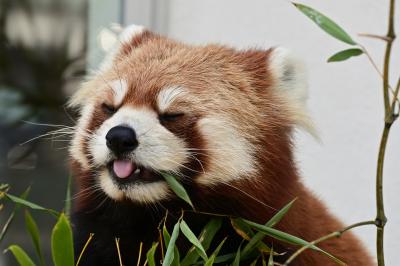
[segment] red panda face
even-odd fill
[[[97,185],[113,200],[129,199],[135,202],[148,203],[164,200],[174,196],[161,176],[162,172],[170,173],[185,182],[202,186],[213,186],[220,183],[227,183],[255,176],[263,159],[259,155],[266,153],[264,142],[266,137],[277,134],[277,129],[306,121],[301,100],[304,96],[302,71],[298,71],[298,64],[281,49],[262,51],[237,51],[227,47],[212,45],[197,47],[185,45],[159,36],[135,26],[124,30],[119,42],[103,64],[101,70],[77,92],[71,101],[71,105],[80,108],[81,115],[70,150],[72,157],[83,170],[93,173]]]

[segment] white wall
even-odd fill
[[[163,18],[163,29],[159,30],[171,37],[191,43],[219,42],[239,47],[270,47],[276,45],[288,47],[304,58],[309,68],[310,88],[309,108],[319,129],[322,143],[318,143],[304,133],[298,134],[297,156],[305,181],[328,205],[347,224],[375,218],[375,170],[378,146],[383,123],[381,83],[377,74],[364,56],[342,63],[327,64],[326,59],[335,52],[348,47],[333,39],[317,28],[312,22],[293,7],[289,1],[263,0],[242,1],[224,0],[171,0],[158,6],[162,1],[152,1],[154,13],[169,14]],[[314,7],[333,18],[368,48],[380,66],[384,48],[383,41],[357,38],[357,33],[364,32],[384,34],[386,30],[388,0],[383,1],[363,0],[347,0],[327,1],[310,0],[302,2]],[[399,210],[400,202],[400,132],[398,124],[392,130],[385,168],[385,200],[388,219],[385,244],[388,265],[400,265],[400,214]],[[355,230],[374,254],[375,251],[375,227],[366,227]],[[138,1],[126,1],[126,23],[147,23],[131,14]],[[394,71],[393,84],[400,73],[400,47],[396,44],[393,57],[398,60],[392,67]],[[399,22],[396,28],[400,30]],[[154,26],[149,22],[148,26]]]

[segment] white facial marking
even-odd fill
[[[157,182],[138,184],[131,186],[127,187],[124,191],[126,195],[126,197],[134,201],[138,201],[142,203],[150,203],[159,201],[168,198],[170,195],[170,191],[168,185],[163,181],[157,181]]]
[[[220,183],[227,183],[233,180],[249,176],[251,176],[256,170],[254,155],[254,149],[250,142],[245,139],[238,130],[233,127],[233,123],[225,119],[208,117],[199,120],[198,125],[199,129],[206,140],[206,151],[210,158],[209,162],[208,169],[204,174],[200,175],[197,180],[200,184],[207,185],[212,185]]]
[[[131,186],[127,186],[121,189],[115,184],[114,184],[107,171],[105,170],[100,174],[99,179],[100,186],[107,195],[111,198],[115,200],[120,200],[125,197],[129,199],[143,203],[150,203],[159,201],[168,198],[170,195],[170,191],[167,184],[163,181],[159,181],[151,183],[136,184]]]
[[[125,44],[129,43],[135,36],[137,36],[143,32],[145,28],[143,26],[135,25],[130,25],[124,29],[118,37],[113,46],[110,50],[106,55],[99,68],[101,72],[103,72],[112,69],[114,59],[116,56],[120,51],[121,47]]]
[[[159,109],[162,112],[166,111],[171,104],[175,101],[177,97],[181,97],[186,94],[185,90],[181,87],[180,86],[176,86],[174,87],[169,87],[162,90],[160,92],[158,95],[157,101]]]
[[[133,160],[142,166],[161,171],[177,171],[181,165],[186,162],[187,153],[185,148],[185,143],[160,124],[156,113],[150,110],[144,109],[136,109],[132,107],[122,107],[120,110],[102,124],[93,137],[90,142],[89,149],[93,157],[93,160],[96,165],[101,166],[105,164],[111,159],[112,155],[106,145],[106,141],[105,137],[109,130],[114,127],[120,125],[130,126],[135,131],[139,145],[131,156]]]
[[[87,131],[94,109],[94,104],[89,104],[84,106],[81,112],[81,116],[76,127],[75,134],[70,147],[70,153],[73,158],[80,163],[83,169],[87,170],[90,166],[87,158],[83,150],[83,144],[90,134]]]
[[[114,184],[112,180],[109,176],[109,174],[106,169],[99,175],[100,186],[107,195],[111,198],[115,200],[119,200],[123,199],[124,195],[123,191],[122,191]]]
[[[108,162],[114,158],[107,146],[105,136],[111,128],[121,125],[128,126],[135,130],[139,145],[134,152],[130,155],[130,159],[140,166],[156,171],[167,171],[171,172],[178,171],[187,159],[188,154],[184,142],[169,131],[159,123],[157,114],[151,110],[143,109],[138,109],[126,106],[119,109],[118,112],[104,122],[92,137],[89,143],[89,150],[95,166],[105,166]],[[120,194],[115,192],[118,190],[126,197],[136,201],[150,203],[165,198],[170,194],[169,189],[165,181],[159,181],[151,183],[134,184],[122,190],[112,182],[111,177],[107,174],[102,176],[101,185],[107,194],[116,199]]]
[[[127,92],[127,82],[124,80],[114,80],[110,82],[110,86],[111,86],[114,98],[114,104],[115,106],[119,106],[122,102]]]

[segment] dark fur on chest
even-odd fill
[[[153,242],[157,242],[161,239],[159,230],[162,226],[168,208],[168,215],[166,221],[166,225],[170,234],[174,225],[182,214],[182,210],[186,209],[183,218],[197,236],[212,216],[191,212],[188,206],[179,200],[165,202],[152,206],[138,205],[131,202],[117,202],[107,199],[106,202],[92,201],[87,206],[76,211],[73,216],[75,247],[75,253],[78,257],[91,232],[95,234],[79,265],[119,265],[118,255],[116,247],[115,238],[120,238],[119,242],[122,260],[124,265],[136,265],[138,258],[140,243],[143,242],[143,251],[140,266],[145,262],[145,254],[150,248]],[[192,191],[192,199],[199,203],[196,209],[206,212],[232,215],[237,216],[251,216],[251,209],[244,206],[239,197],[239,201],[232,202],[229,196],[233,194],[226,190],[220,194],[213,192],[212,196],[203,191],[198,194]],[[210,250],[211,252],[226,236],[227,239],[220,254],[236,252],[242,239],[232,228],[229,217],[222,217],[223,222],[221,228],[213,240]],[[177,242],[182,257],[191,245],[182,235]],[[264,216],[269,216],[264,208],[260,207],[258,211]],[[235,210],[241,210],[242,214],[238,214]],[[237,207],[232,210],[232,206]]]
[[[141,241],[143,244],[143,251],[141,265],[143,265],[145,258],[145,254],[152,244],[160,240],[160,228],[162,228],[166,213],[165,209],[155,209],[132,205],[125,203],[116,203],[110,201],[102,208],[93,212],[78,211],[73,216],[75,244],[75,252],[77,257],[88,238],[90,233],[94,233],[94,237],[84,255],[81,261],[80,265],[119,265],[117,249],[116,248],[115,238],[120,238],[119,242],[123,264],[126,265],[136,265]],[[226,252],[228,250],[233,250],[237,248],[241,239],[232,230],[229,224],[229,219],[225,218],[221,229],[216,236],[213,242],[212,249],[226,236],[230,236],[224,248]],[[187,212],[183,218],[197,235],[211,217],[200,215]],[[165,222],[169,232],[171,234],[173,226],[181,215],[181,211],[171,212],[170,211]],[[178,245],[182,254],[190,248],[190,243],[184,240],[184,236],[178,239]]]

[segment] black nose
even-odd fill
[[[120,155],[124,153],[132,151],[138,146],[138,142],[137,140],[135,131],[132,128],[123,126],[117,126],[110,129],[106,136],[106,144],[109,149],[113,151],[116,155]]]

